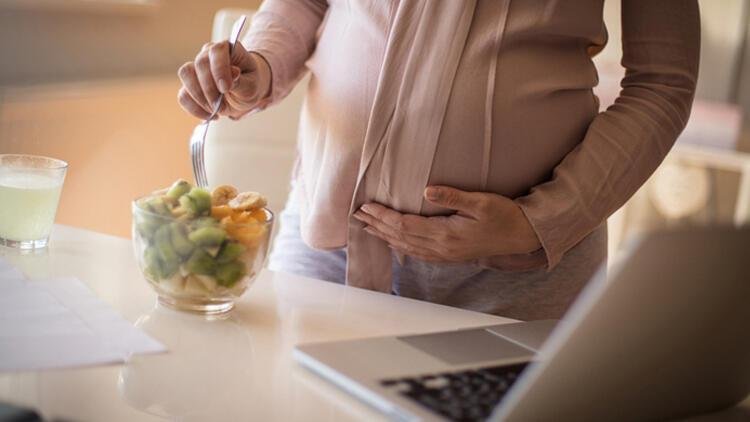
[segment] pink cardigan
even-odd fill
[[[504,270],[554,269],[569,251],[595,230],[640,187],[663,159],[688,120],[698,73],[700,26],[696,0],[622,0],[623,64],[627,71],[618,100],[606,111],[599,114],[597,98],[591,93],[598,76],[590,56],[608,41],[602,17],[603,0],[472,0],[450,1],[408,0],[265,0],[243,43],[266,58],[274,74],[270,103],[282,100],[308,69],[312,73],[300,120],[298,165],[294,176],[301,187],[302,237],[309,246],[322,249],[349,247],[347,282],[351,285],[390,292],[390,251],[384,243],[368,235],[350,214],[365,202],[375,201],[405,212],[430,215],[447,213],[423,201],[423,187],[440,183],[466,190],[493,192],[514,198],[531,222],[544,248],[529,255],[483,257],[478,264]],[[585,257],[602,257],[601,249],[576,254],[582,265],[598,265]]]

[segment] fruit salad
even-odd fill
[[[159,292],[178,297],[205,298],[241,295],[256,270],[258,260],[263,261],[267,247],[270,213],[265,209],[266,199],[256,192],[238,192],[236,188],[226,185],[217,187],[211,191],[195,186],[184,180],[178,180],[172,186],[137,200],[134,205],[134,238],[136,242],[136,250],[144,275]]]

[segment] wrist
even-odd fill
[[[540,250],[543,246],[539,237],[530,221],[521,208],[522,207],[518,207],[520,224],[519,225],[520,232],[519,237],[519,249],[524,253],[531,253]]]
[[[542,245],[536,233],[523,215],[523,220],[518,220],[510,226],[506,226],[499,230],[493,237],[495,239],[507,239],[504,241],[493,241],[487,253],[488,256],[503,256],[532,254],[542,249]]]
[[[516,249],[519,253],[528,254],[539,250],[542,248],[542,244],[537,234],[530,221],[521,208],[516,204],[518,214],[516,228],[516,232],[513,238],[517,240]]]
[[[272,74],[270,64],[263,55],[255,51],[249,51],[250,56],[255,63],[259,76],[258,82],[262,93],[260,96],[261,101],[271,97],[272,85]]]
[[[519,248],[520,253],[524,253],[528,254],[539,250],[543,247],[538,237],[534,231],[530,228],[520,237]]]

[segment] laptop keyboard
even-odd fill
[[[391,389],[450,420],[459,421],[480,421],[488,419],[493,410],[520,375],[528,363],[490,367],[394,379],[387,379],[380,382],[382,386]]]

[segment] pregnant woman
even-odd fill
[[[622,62],[627,71],[616,103],[601,114],[592,89],[598,82],[592,58],[608,42],[603,17],[603,0],[390,0],[265,0],[242,43],[230,57],[227,42],[205,45],[194,60],[180,67],[180,105],[198,118],[207,118],[220,93],[226,94],[221,114],[236,119],[282,100],[308,70],[310,77],[300,120],[298,155],[289,202],[281,217],[281,226],[270,268],[355,286],[524,320],[560,317],[606,257],[606,219],[640,187],[665,156],[688,120],[698,73],[700,29],[697,0],[622,0]]]

